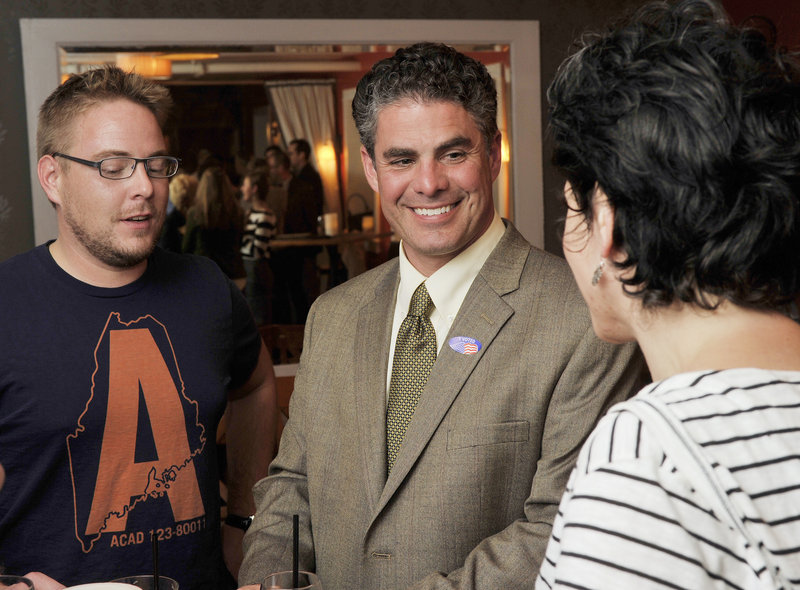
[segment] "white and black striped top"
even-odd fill
[[[277,219],[274,212],[267,210],[258,210],[254,209],[249,212],[242,240],[241,252],[244,259],[255,259],[270,258],[269,246],[269,242],[276,234],[276,227]]]
[[[590,588],[595,589],[692,588],[765,588],[766,572],[758,571],[756,549],[747,546],[742,535],[731,530],[711,513],[709,504],[671,462],[659,444],[635,416],[624,410],[624,403],[613,408],[601,421],[584,445],[561,502],[535,588]],[[772,372],[753,368],[680,374],[644,388],[638,395],[657,395],[681,419],[692,438],[702,447],[723,482],[729,482],[728,496],[742,514],[751,536],[761,541],[772,563],[793,586],[800,586],[800,372]]]

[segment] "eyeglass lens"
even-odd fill
[[[122,179],[130,177],[133,173],[137,164],[137,160],[133,158],[121,157],[114,157],[101,160],[99,169],[102,176],[111,179]],[[149,177],[157,178],[165,178],[170,177],[176,173],[179,163],[175,158],[167,157],[152,157],[138,160],[144,163]]]

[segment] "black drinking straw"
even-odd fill
[[[293,583],[292,588],[299,588],[299,515],[294,513],[293,518]]]
[[[158,543],[157,536],[154,532],[152,535],[152,552],[153,556],[154,580],[153,584],[154,588],[153,590],[159,590],[159,583],[158,550]]]

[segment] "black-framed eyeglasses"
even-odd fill
[[[152,178],[170,178],[177,173],[180,163],[180,159],[169,156],[155,156],[143,158],[125,157],[113,157],[105,158],[99,161],[90,161],[57,152],[53,152],[52,157],[60,157],[88,166],[96,168],[103,178],[118,180],[130,178],[133,174],[138,163],[144,163],[148,176]]]

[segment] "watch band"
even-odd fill
[[[253,520],[254,516],[244,517],[232,514],[228,514],[225,518],[224,523],[227,525],[246,531],[250,526]]]

